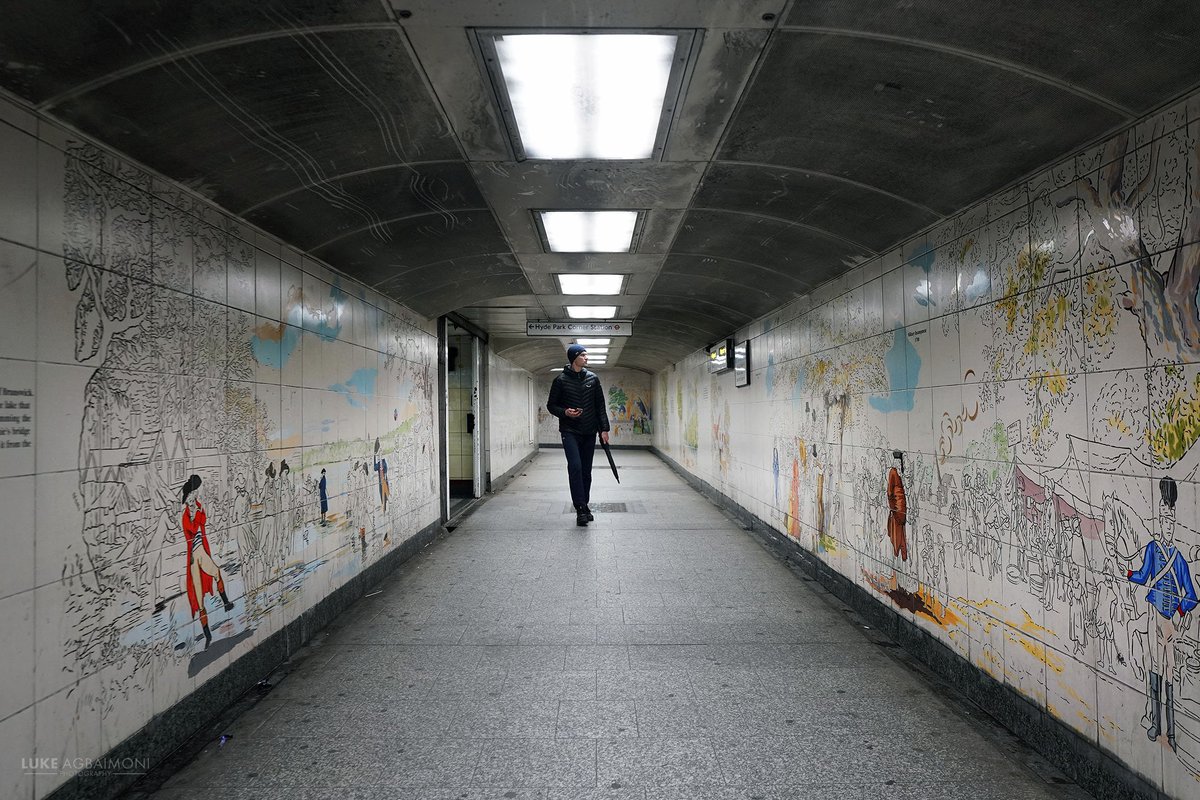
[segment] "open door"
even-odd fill
[[[484,487],[483,450],[483,424],[484,416],[481,412],[481,360],[483,349],[480,339],[470,331],[451,320],[446,320],[444,343],[445,429],[446,518],[452,518],[472,500],[482,496]]]

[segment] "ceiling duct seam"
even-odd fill
[[[961,48],[908,37],[854,30],[816,26],[783,26],[779,29],[785,33],[795,33],[845,37],[898,44],[954,56],[997,68],[1061,90],[1091,102],[1124,117],[1129,120],[1137,116],[1137,112],[1086,88],[1027,66]]]
[[[390,170],[409,169],[426,166],[465,164],[462,160],[439,159],[427,161],[408,161],[376,166],[344,172],[329,176],[328,181],[338,181]],[[252,213],[272,204],[280,202],[292,196],[314,188],[311,184],[306,183],[256,203],[236,212],[239,216]]]
[[[398,222],[426,217],[447,217],[448,213],[451,217],[456,213],[474,213],[490,211],[488,207],[476,207],[455,209],[451,212],[441,211],[426,211],[380,220],[378,225],[385,226]],[[337,236],[311,246],[309,252],[314,252],[347,238],[354,236],[373,229],[376,225],[367,225],[347,231]]]
[[[791,172],[817,176],[821,178],[848,185],[890,198],[936,217],[941,220],[945,215],[921,203],[870,184],[818,170],[771,163],[745,161],[729,159],[712,160],[712,165],[728,165],[752,167]]]
[[[710,207],[694,206],[687,209],[688,213],[697,212],[705,212],[746,216],[758,219],[769,220],[783,223],[789,228],[797,228],[809,231],[823,238],[860,248],[875,256],[880,254],[866,245],[818,227],[801,222],[789,220],[781,217],[740,210]]]
[[[464,254],[445,259],[412,266],[394,274],[387,279],[366,285],[377,290],[389,282],[397,279],[416,271],[454,262],[461,259],[476,258],[483,258],[497,256],[507,256],[514,257],[508,252],[503,251],[499,252],[485,252]],[[515,272],[506,272],[501,274],[519,274]]]
[[[179,59],[192,57],[229,48],[294,36],[298,33],[315,34],[361,31],[394,31],[398,26],[392,22],[376,22],[312,26],[298,29],[270,31],[230,38],[174,50],[89,80],[34,105],[38,110],[47,111],[115,82],[168,64]]]

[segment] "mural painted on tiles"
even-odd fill
[[[650,445],[653,441],[653,434],[655,427],[652,376],[636,370],[612,368],[602,370],[595,370],[600,377],[607,401],[607,411],[610,423],[610,440],[613,444],[628,445]],[[546,410],[545,403],[554,375],[548,375],[541,383],[538,408],[539,442],[546,444],[559,444],[558,420]]]
[[[60,501],[76,504],[80,525],[69,533],[64,550],[61,640],[43,646],[62,681],[89,679],[89,692],[77,692],[77,716],[133,704],[149,713],[170,705],[246,650],[437,517],[432,369],[435,342],[419,321],[402,319],[367,301],[357,289],[304,272],[226,232],[222,221],[189,195],[161,189],[150,195],[147,179],[93,148],[75,145],[65,152],[62,255],[52,279],[73,312],[63,327],[62,360],[89,368],[74,423],[79,468]],[[154,687],[153,701],[130,701]]]
[[[531,421],[536,413],[536,406],[545,399],[537,396],[532,376],[523,369],[489,351],[488,356],[488,405],[490,417],[487,432],[489,439],[489,468],[493,479],[500,477],[536,449],[535,436]]]
[[[1200,792],[1200,533],[1197,529],[1200,399],[1200,101],[1192,99],[1190,123],[1184,106],[1168,111],[973,208],[741,332],[764,357],[749,388],[735,389],[729,376],[707,376],[702,352],[659,375],[661,395],[678,397],[681,428],[660,432],[655,444],[714,485],[730,487],[750,510],[943,639],[971,662],[1022,693],[1178,798]],[[726,430],[739,424],[771,444],[730,453]],[[690,416],[698,407],[714,435],[689,438]],[[696,404],[697,385],[708,390],[712,403]]]

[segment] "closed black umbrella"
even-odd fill
[[[612,472],[618,483],[620,483],[620,480],[617,467],[614,461],[609,444],[601,439],[601,445],[607,457]]]

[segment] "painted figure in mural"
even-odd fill
[[[233,517],[243,563],[242,573],[247,597],[251,597],[259,585],[258,573],[256,566],[260,561],[260,543],[258,537],[258,531],[253,519],[253,502],[244,472],[239,471],[235,478],[232,504],[233,510]]]
[[[378,475],[379,492],[382,505],[382,511],[386,514],[388,502],[390,495],[390,488],[387,475],[388,467],[386,458],[380,456],[380,440],[377,438],[375,442],[374,451],[374,458],[373,469]]]
[[[262,518],[260,528],[260,540],[262,544],[264,562],[264,578],[269,577],[273,568],[279,564],[280,543],[282,522],[279,518],[279,495],[276,470],[273,462],[269,462],[264,471],[264,482],[262,492]]]
[[[1123,629],[1126,623],[1125,606],[1118,594],[1114,574],[1114,568],[1111,561],[1106,561],[1103,569],[1104,579],[1099,588],[1096,628],[1097,648],[1097,663],[1100,669],[1106,669],[1112,674],[1116,675],[1116,663],[1121,657],[1116,645],[1115,634],[1118,627]]]
[[[955,568],[962,568],[964,557],[963,553],[964,549],[962,530],[961,508],[958,490],[952,490],[951,497],[949,515],[951,530],[951,545],[954,551],[953,563]]]
[[[924,582],[931,591],[939,593],[944,597],[948,596],[948,578],[945,560],[945,543],[942,534],[926,523],[922,531],[920,556]]]
[[[207,538],[206,527],[207,517],[198,495],[202,480],[198,475],[191,475],[181,489],[182,523],[187,549],[187,594],[193,618],[199,615],[207,649],[212,640],[203,598],[213,593],[214,580],[225,611],[231,611],[235,606],[227,597],[222,573],[213,560]]]
[[[302,513],[301,504],[296,501],[297,489],[286,459],[281,459],[278,476],[279,480],[280,508],[284,513],[285,521],[281,523],[281,530],[295,530],[301,528],[301,519]]]
[[[559,429],[566,456],[572,503],[576,511],[576,525],[585,527],[594,517],[589,506],[592,464],[597,434],[603,443],[608,444],[610,426],[602,387],[598,376],[586,369],[588,358],[587,349],[578,344],[571,344],[567,350],[568,363],[552,383],[546,405],[548,411],[560,420]]]
[[[1068,637],[1074,643],[1073,652],[1077,655],[1082,654],[1086,648],[1088,638],[1087,629],[1085,597],[1086,592],[1079,565],[1072,562],[1069,565],[1069,575],[1066,581],[1069,604],[1069,620]]]
[[[1178,486],[1172,478],[1164,477],[1160,482],[1159,522],[1142,554],[1142,563],[1139,569],[1127,571],[1127,577],[1131,582],[1150,588],[1145,599],[1152,607],[1148,619],[1147,642],[1149,649],[1149,708],[1150,726],[1146,733],[1150,740],[1157,740],[1162,731],[1162,684],[1164,674],[1166,678],[1165,706],[1166,710],[1166,731],[1169,745],[1174,750],[1176,746],[1174,702],[1174,682],[1176,663],[1176,648],[1180,631],[1186,624],[1187,614],[1197,606],[1197,595],[1188,564],[1175,545],[1176,504],[1178,497]]]
[[[799,478],[800,468],[798,457],[793,457],[791,465],[791,478],[789,488],[788,510],[785,521],[787,533],[794,538],[798,537],[800,530],[799,508],[800,498]]]
[[[816,446],[812,445],[812,457],[816,472],[815,521],[815,531],[814,552],[824,552],[822,538],[826,533],[826,508],[824,488],[825,471],[823,462],[819,458]]]
[[[328,499],[326,471],[324,467],[321,471],[321,475],[318,486],[319,499],[321,518],[321,526],[327,525]]]
[[[908,558],[908,545],[906,532],[907,516],[907,499],[903,480],[904,460],[903,452],[897,450],[892,452],[893,462],[887,474],[887,501],[889,513],[887,525],[888,536],[892,545],[893,557],[897,557],[906,562]]]

